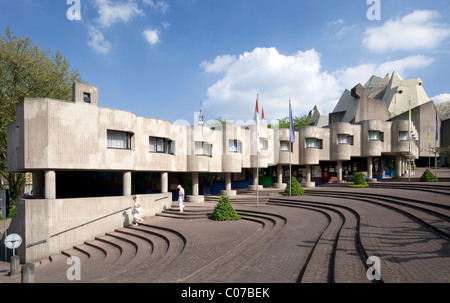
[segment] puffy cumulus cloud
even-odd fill
[[[264,107],[265,115],[267,120],[285,117],[288,115],[288,102],[291,98],[294,114],[298,115],[306,113],[316,105],[326,111],[332,110],[335,102],[340,96],[340,85],[331,74],[321,71],[320,56],[314,49],[288,56],[280,54],[275,48],[256,48],[252,51],[243,53],[237,58],[230,56],[219,56],[210,64],[202,63],[202,67],[211,71],[224,70],[226,73],[225,77],[208,88],[204,104],[205,112],[208,111],[212,115],[220,116],[231,119],[252,119],[257,93],[260,97],[260,106]],[[228,63],[224,68],[223,61]]]
[[[148,29],[144,31],[143,34],[144,37],[149,44],[153,46],[154,45],[160,42],[159,33],[159,31],[157,30]]]
[[[288,101],[291,100],[295,116],[306,114],[316,105],[325,113],[331,113],[345,89],[350,89],[359,83],[364,84],[372,75],[383,76],[394,71],[405,75],[409,72],[429,65],[434,62],[433,58],[420,55],[381,63],[367,63],[352,67],[344,67],[335,71],[326,71],[322,70],[320,54],[316,50],[300,51],[292,55],[284,55],[279,53],[276,48],[256,48],[252,51],[243,53],[238,57],[231,55],[217,56],[213,62],[203,61],[201,65],[205,72],[216,72],[221,71],[225,73],[224,77],[208,88],[205,95],[204,109],[212,118],[221,117],[234,120],[241,119],[245,121],[253,119],[256,95],[259,94],[259,106],[264,108],[266,118],[268,121],[288,116]]]
[[[97,28],[93,26],[89,26],[88,29],[88,34],[90,38],[89,42],[88,40],[88,45],[96,51],[102,54],[108,54],[111,50],[112,46],[110,42],[105,39],[103,34]]]
[[[450,94],[448,93],[443,93],[445,94],[441,94],[433,97],[430,99],[432,100],[436,103],[441,103],[450,101]]]
[[[143,16],[144,14],[142,10],[138,8],[138,5],[133,0],[129,0],[125,2],[118,3],[112,4],[110,0],[95,0],[94,4],[98,9],[99,17],[98,22],[104,27],[109,27],[113,24],[119,21],[126,23],[132,19],[137,16]]]
[[[382,26],[376,27],[371,27],[366,29],[362,43],[365,47],[374,52],[381,53],[402,50],[406,50],[433,49],[439,45],[450,36],[450,26],[447,24],[440,24],[434,21],[440,17],[438,11],[426,10],[417,10],[412,13],[401,18],[386,21]]]

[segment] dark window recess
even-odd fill
[[[87,103],[91,103],[91,97],[90,93],[85,93],[83,94],[84,96],[84,102]]]

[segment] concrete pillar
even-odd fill
[[[231,173],[225,173],[225,184],[226,190],[231,190]]]
[[[306,172],[306,180],[302,185],[303,187],[310,188],[315,187],[315,182],[311,182],[311,165],[306,165],[305,174]]]
[[[56,197],[56,175],[55,171],[45,171],[45,199],[55,199]]]
[[[282,182],[283,178],[283,166],[280,164],[278,164],[277,167],[277,183],[280,184],[284,182]]]
[[[253,168],[253,185],[249,185],[249,187],[248,188],[252,190],[256,190],[258,186],[260,190],[261,189],[264,187],[261,185],[259,185],[259,179],[258,168]]]
[[[396,162],[397,175],[395,176],[400,177],[403,175],[402,167],[403,169],[402,157],[400,156],[398,156],[396,157],[397,163]]]
[[[342,183],[343,182],[342,173],[342,161],[337,161],[337,181],[338,183]]]
[[[124,172],[123,175],[123,196],[129,196],[131,195],[132,179],[131,172]]]
[[[192,186],[193,196],[197,196],[199,195],[199,191],[198,176],[198,172],[193,172],[192,175]]]
[[[44,176],[44,172],[42,171],[36,171],[32,172],[32,178],[33,186],[32,193],[33,197],[40,198],[42,198],[44,195],[43,190],[45,185]]]
[[[10,259],[10,276],[15,276],[20,274],[20,257],[17,255],[12,255]]]
[[[236,191],[231,189],[231,173],[225,173],[225,190],[221,190],[220,194],[223,195],[234,196],[236,195]]]
[[[367,178],[367,182],[373,182],[377,180],[375,179],[373,179],[373,157],[368,157],[367,160],[367,172],[368,176]]]
[[[35,268],[34,264],[30,263],[29,263],[22,265],[21,274],[21,282],[24,283],[34,283],[35,272]]]
[[[204,202],[204,196],[200,196],[199,193],[199,185],[198,172],[192,172],[192,194],[193,195],[187,196],[187,202]]]
[[[277,167],[277,183],[274,183],[273,186],[275,188],[279,188],[284,190],[286,188],[287,184],[284,184],[283,181],[283,166],[280,164],[278,164]]]
[[[165,172],[161,174],[161,193],[167,193],[168,191],[168,174],[169,173]]]

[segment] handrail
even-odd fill
[[[127,208],[119,210],[115,212],[98,218],[87,222],[82,224],[68,229],[57,233],[50,236],[50,238],[54,237],[67,232],[84,226],[100,220],[116,214],[130,209],[133,207],[127,207]]]
[[[116,214],[130,209],[133,207],[128,207],[114,212],[110,214],[106,215],[103,216],[87,222],[74,227],[68,229],[57,233],[50,236],[49,238],[51,238],[62,234],[67,232],[84,226],[100,220]],[[47,242],[47,238],[43,240],[37,241],[29,244],[25,247],[28,248],[37,245],[42,244]]]

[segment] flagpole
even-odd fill
[[[431,157],[430,153],[431,149],[430,134],[430,127],[428,123],[428,144],[429,142],[428,146],[429,162],[429,169],[431,169]]]
[[[257,125],[256,134],[256,139],[257,157],[257,185],[256,183],[257,189],[257,207],[259,207],[259,125]],[[258,117],[257,117],[259,122],[259,107],[257,113]],[[259,94],[257,94],[257,104],[259,100]]]
[[[411,170],[411,108],[410,99],[409,102],[409,129],[408,133],[409,145],[409,152],[408,157],[409,161],[408,170],[408,182],[410,182]]]
[[[292,144],[291,140],[292,136],[291,131],[292,133],[292,127],[290,124],[289,130],[290,128],[290,132],[289,149],[289,169],[290,175],[289,182],[290,192],[290,196],[292,196],[292,171],[291,164],[292,148]],[[289,101],[290,117],[292,113],[291,110],[291,100],[289,100]],[[290,118],[290,123],[292,123],[291,119]]]
[[[436,113],[436,127],[435,144],[435,175],[437,178],[437,148],[438,132],[438,121],[437,110]]]

